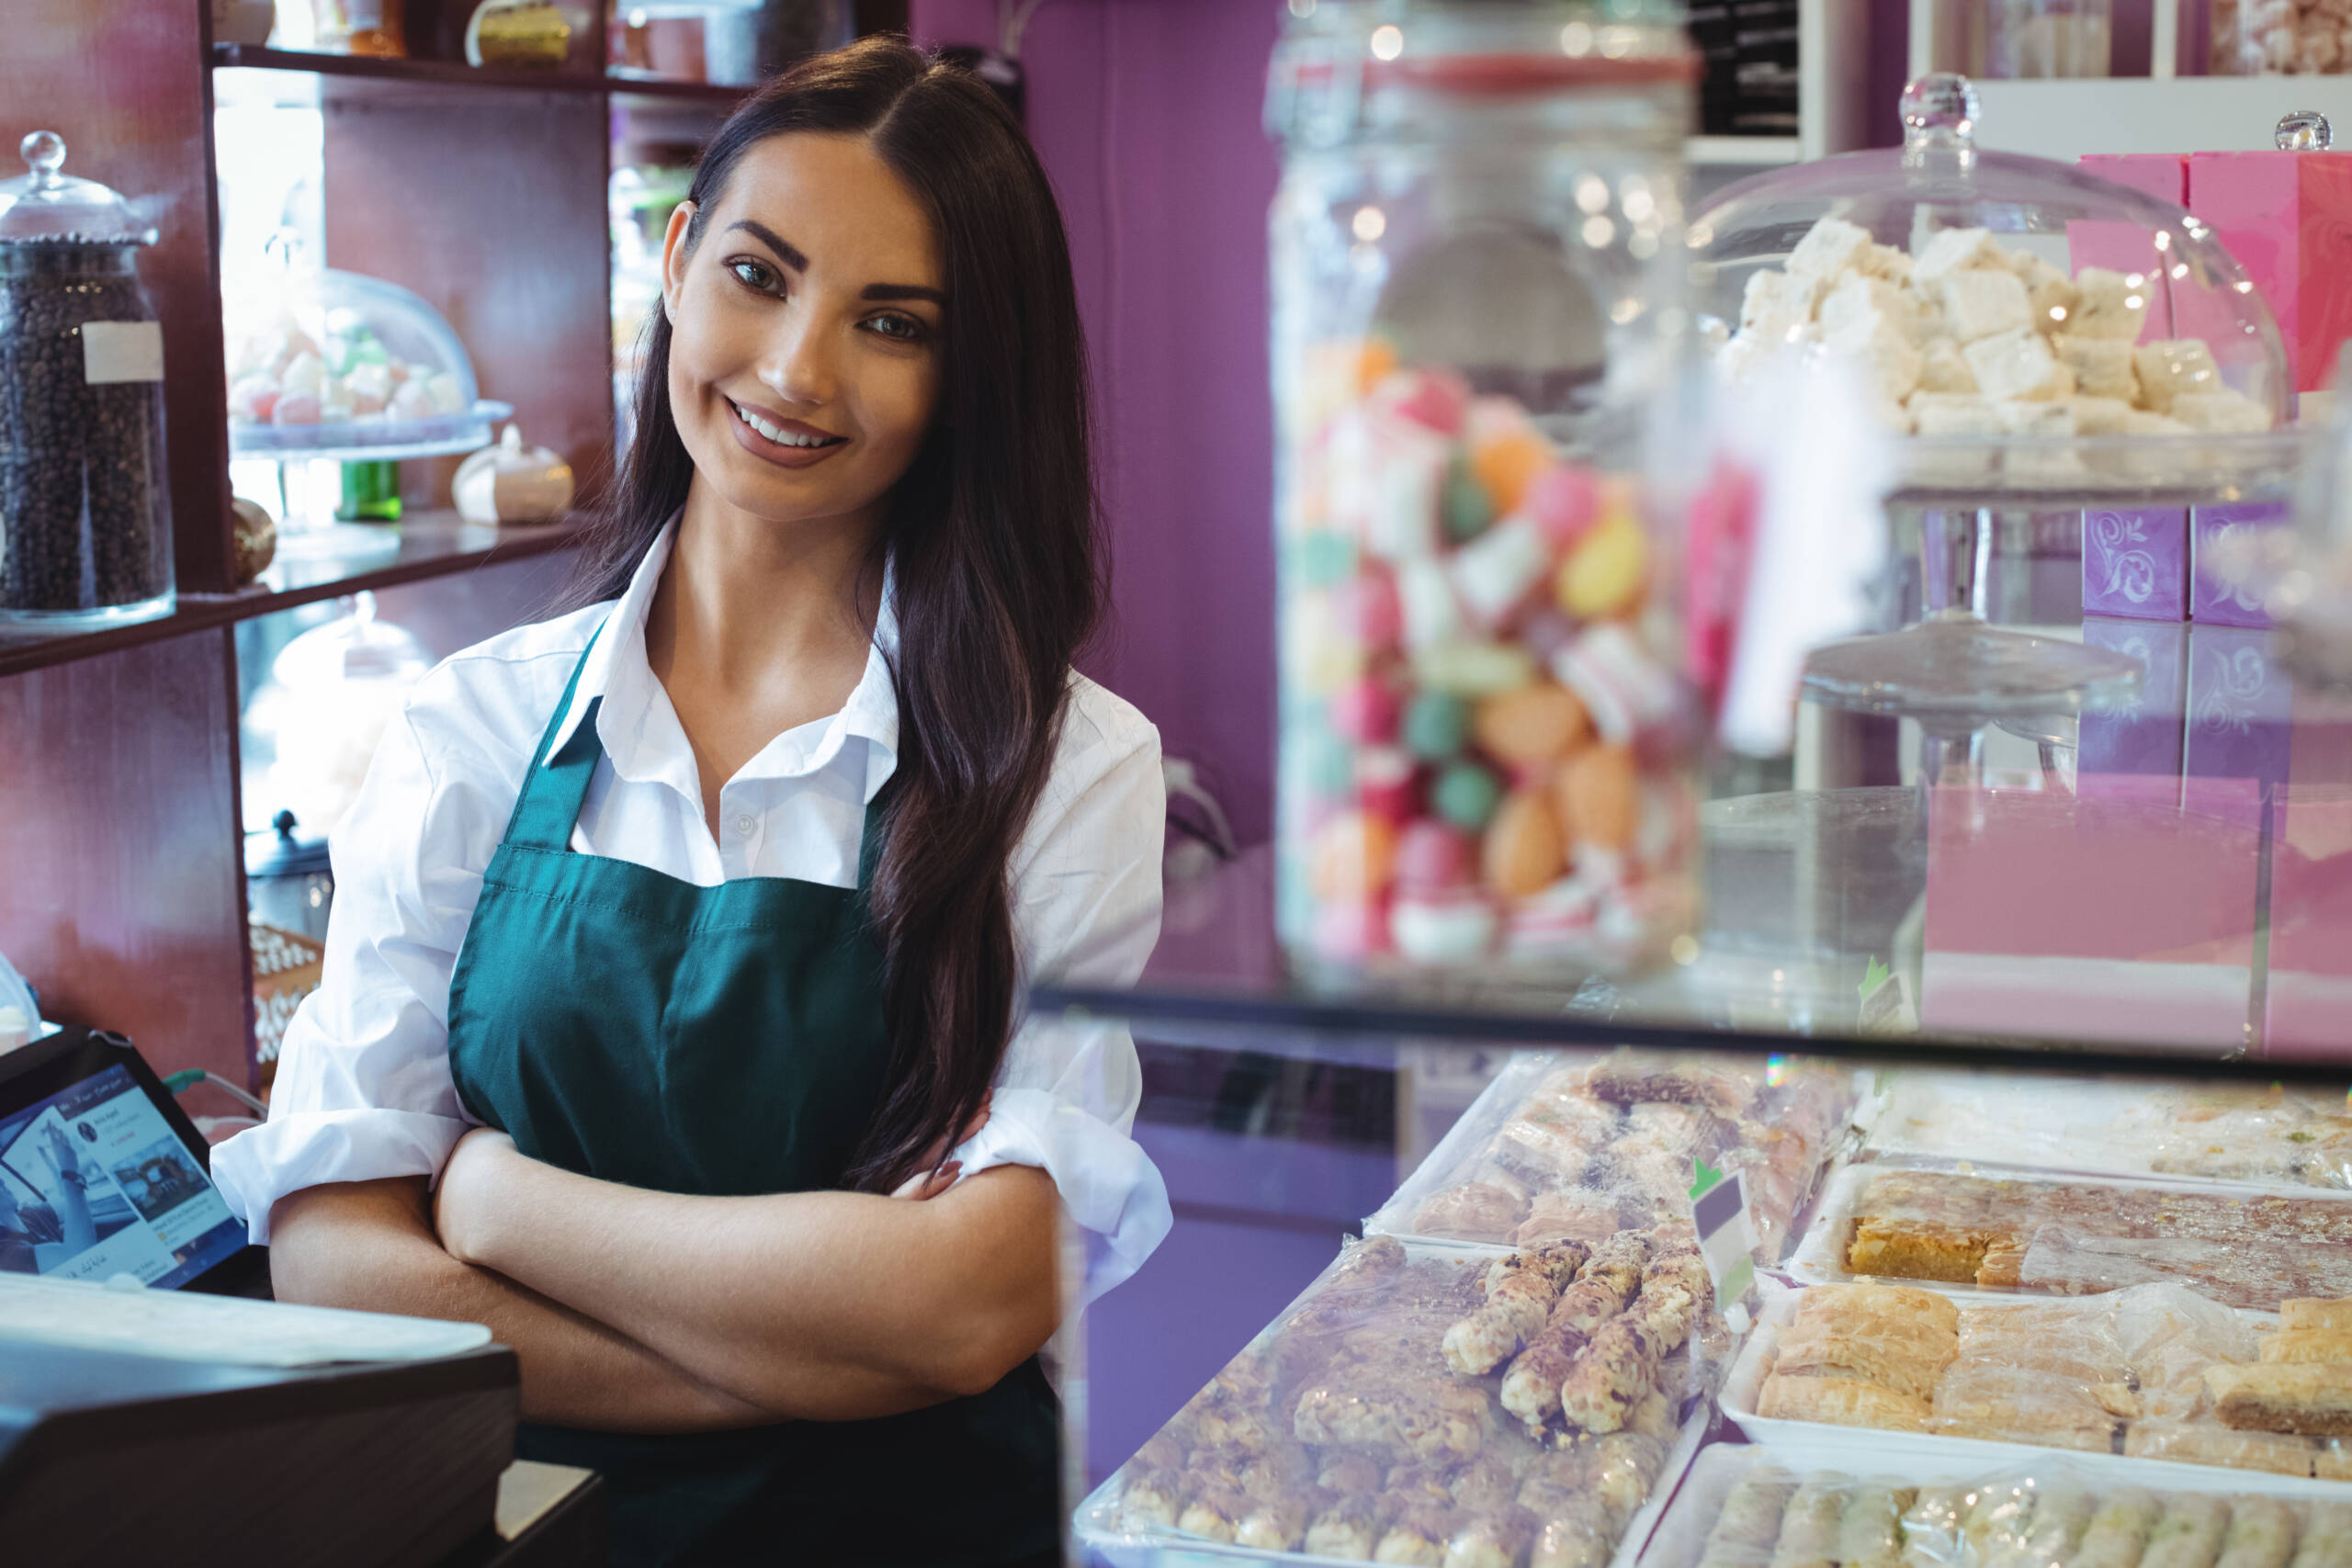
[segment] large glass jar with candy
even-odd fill
[[[1691,121],[1694,62],[1679,27],[1650,0],[1436,4],[1414,0],[1294,0],[1270,77],[1269,121],[1286,151],[1271,233],[1281,633],[1278,930],[1295,973],[1312,981],[1437,991],[1562,988],[1666,954],[1689,925],[1693,808],[1672,541],[1643,473],[1647,412],[1675,361],[1683,326],[1675,284],[1682,248],[1681,143]]]

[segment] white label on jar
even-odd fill
[[[159,322],[150,321],[90,321],[82,326],[85,382],[91,385],[160,381],[163,378],[163,342]]]

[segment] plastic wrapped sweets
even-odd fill
[[[1758,1450],[1718,1448],[1704,1450],[1643,1558],[1641,1568],[2336,1568],[2352,1563],[2352,1504],[2258,1495],[2151,1490],[2059,1461],[1956,1484],[1785,1470]]]
[[[1705,1392],[1728,1344],[1707,1305],[1704,1274],[1688,1225],[1614,1236],[1596,1248],[1570,1241],[1498,1258],[1412,1249],[1388,1236],[1354,1243],[1290,1311],[1230,1363],[1124,1467],[1104,1506],[1081,1515],[1081,1527],[1115,1540],[1169,1540],[1170,1534],[1340,1559],[1469,1568],[1598,1568],[1651,1493],[1690,1396]]]
[[[1853,1104],[1852,1075],[1824,1065],[1624,1050],[1582,1060],[1554,1058],[1504,1074],[1464,1118],[1466,1127],[1491,1128],[1452,1159],[1442,1146],[1424,1179],[1410,1182],[1370,1224],[1375,1231],[1518,1246],[1570,1240],[1594,1245],[1619,1232],[1688,1218],[1694,1160],[1741,1172],[1765,1262],[1779,1258],[1792,1219],[1810,1193]]]
[[[2262,1345],[2247,1318],[2176,1284],[2132,1287],[2091,1300],[1962,1305],[1932,1292],[1882,1283],[1813,1287],[1797,1292],[1780,1323],[1754,1406],[1757,1416],[2019,1443],[2267,1472],[2299,1477],[2344,1475],[2342,1456],[2303,1431],[2240,1429],[2226,1401],[2238,1376],[2269,1370],[2326,1372],[2327,1368],[2264,1361]],[[2341,1368],[2344,1388],[2352,1389],[2352,1366]]]
[[[1868,1179],[1853,1206],[1842,1262],[1854,1275],[1931,1280],[2077,1296],[2173,1279],[2226,1304],[2267,1310],[2290,1296],[2352,1296],[2352,1200],[2041,1179],[2001,1179],[1942,1170],[1894,1168]]]
[[[2343,1093],[2271,1086],[2159,1084],[2124,1079],[2082,1079],[2045,1085],[1992,1074],[1919,1070],[1894,1074],[1870,1146],[1883,1152],[2002,1160],[2009,1164],[2129,1175],[2173,1175],[2274,1186],[2352,1190],[2352,1112]]]

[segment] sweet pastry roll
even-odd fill
[[[1776,1374],[1767,1379],[1758,1395],[1758,1414],[1765,1418],[1792,1420],[1910,1431],[1927,1431],[1933,1412],[1928,1403],[1869,1382],[1848,1379],[1784,1376]]]
[[[1308,1527],[1301,1545],[1310,1554],[1356,1561],[1370,1561],[1375,1549],[1380,1509],[1374,1497],[1368,1495],[1345,1495],[1316,1516]]]
[[[2266,1362],[2294,1363],[2352,1363],[2352,1328],[2284,1328],[2264,1339],[2259,1358]]]
[[[2230,1506],[2226,1500],[2208,1493],[2177,1493],[2169,1498],[2164,1514],[2152,1530],[2139,1568],[2216,1568],[2230,1517]]]
[[[2067,1568],[2138,1568],[2148,1537],[2163,1512],[2156,1496],[2138,1487],[2122,1487],[2109,1493],[2094,1514]]]
[[[2280,1499],[2251,1494],[2235,1497],[2216,1568],[2287,1568],[2293,1555],[2299,1529],[2295,1510]]]
[[[1781,1526],[1770,1562],[1770,1568],[1830,1568],[1837,1561],[1841,1525],[1845,1515],[1849,1489],[1837,1482],[1809,1481],[1797,1486],[1783,1510]]]
[[[1849,1314],[1874,1317],[1916,1318],[1956,1336],[1961,1314],[1957,1303],[1940,1293],[1907,1286],[1878,1283],[1858,1283],[1826,1286],[1804,1291],[1798,1295],[1797,1322],[1835,1319]]]
[[[1900,1522],[1904,1512],[1917,1495],[1914,1489],[1898,1489],[1879,1485],[1858,1485],[1849,1494],[1838,1527],[1836,1560],[1848,1568],[1896,1568],[1902,1554]]]
[[[1527,1213],[1527,1199],[1495,1183],[1474,1181],[1440,1190],[1423,1202],[1416,1213],[1413,1224],[1418,1234],[1459,1239],[1494,1241],[1511,1236]]]
[[[1540,1524],[1532,1514],[1513,1505],[1472,1518],[1461,1526],[1447,1541],[1442,1568],[1518,1568],[1534,1540]]]
[[[2308,1438],[2267,1433],[2233,1431],[2211,1420],[2188,1421],[2143,1420],[2133,1423],[2126,1429],[2124,1450],[2127,1455],[2300,1476],[2312,1474],[2313,1446]]]

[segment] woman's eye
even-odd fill
[[[729,264],[729,268],[741,282],[755,289],[767,290],[775,284],[775,275],[771,269],[757,261],[746,259],[739,259]]]
[[[885,315],[874,319],[872,325],[877,333],[895,341],[909,343],[922,342],[926,334],[926,330],[922,323],[910,317],[899,315]]]

